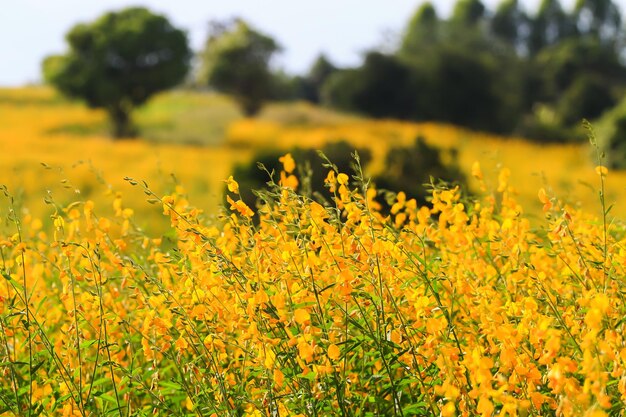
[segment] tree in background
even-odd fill
[[[521,66],[514,48],[504,46],[507,41],[493,38],[489,35],[490,26],[486,9],[480,0],[460,0],[455,7],[453,16],[448,20],[440,20],[433,5],[428,2],[420,6],[409,22],[396,54],[366,53],[362,67],[339,71],[329,79],[324,89],[325,103],[335,107],[376,117],[386,117],[415,120],[432,120],[448,122],[478,129],[505,132],[513,130],[525,102],[521,89]],[[522,18],[518,17],[511,25],[515,28]],[[504,30],[504,24],[500,24],[500,29]]]
[[[477,26],[485,16],[486,9],[483,3],[479,0],[459,0],[455,5],[452,15],[451,22],[455,25],[469,27]]]
[[[70,51],[63,55],[50,56],[43,61],[44,78],[67,96],[84,100],[90,107],[106,109],[112,125],[112,133],[115,138],[133,136],[136,132],[130,119],[133,108],[144,104],[153,94],[178,85],[188,72],[191,55],[185,32],[172,26],[166,17],[155,14],[144,8],[128,8],[120,11],[107,13],[92,23],[77,24],[66,36]]]
[[[321,101],[321,95],[322,87],[328,78],[337,71],[337,67],[333,64],[330,61],[324,54],[320,54],[313,64],[306,77],[305,80],[309,89],[309,102],[318,103]]]
[[[443,121],[476,129],[498,131],[507,130],[497,116],[502,103],[500,94],[506,92],[496,88],[495,80],[499,77],[501,69],[497,65],[497,61],[487,56],[479,54],[471,54],[466,49],[449,46],[441,50],[436,59],[433,77],[436,93],[434,99],[437,112],[437,119]]]
[[[530,29],[530,19],[521,8],[518,0],[504,0],[497,8],[495,13],[492,18],[491,23],[491,32],[499,39],[503,41],[509,46],[513,46],[518,51],[522,53],[526,53],[526,46],[525,44],[527,35]]]
[[[442,121],[482,130],[521,135],[544,141],[570,141],[585,137],[579,122],[583,118],[597,118],[614,105],[626,91],[626,66],[623,59],[626,55],[620,11],[612,0],[579,0],[570,11],[564,10],[559,0],[542,0],[535,13],[526,13],[520,0],[501,0],[495,11],[491,13],[480,0],[458,0],[449,19],[440,19],[433,3],[421,4],[409,21],[395,53],[368,52],[360,67],[339,70],[324,84],[325,103],[338,108],[371,116],[416,120]]]
[[[577,28],[574,16],[567,14],[562,7],[559,0],[542,0],[536,15],[532,18],[529,42],[529,50],[532,56],[546,47],[557,44],[566,38],[577,34]]]
[[[448,47],[452,46],[459,49],[463,49],[467,52],[473,54],[480,54],[494,50],[494,45],[488,35],[489,23],[489,14],[484,4],[479,0],[457,0],[451,16],[446,22],[444,31],[445,39],[439,44]]]
[[[419,104],[419,96],[416,89],[417,73],[413,71],[396,57],[376,52],[371,52],[366,55],[364,64],[359,68],[352,70],[342,71],[331,77],[324,91],[324,96],[327,104],[355,112],[363,112],[374,117],[383,117],[412,118],[416,117],[416,109]]]
[[[240,19],[236,19],[232,22],[214,24],[201,56],[201,67],[199,75],[200,82],[208,85],[221,92],[232,95],[244,114],[248,116],[252,116],[259,112],[264,102],[271,98],[275,81],[270,66],[273,55],[281,49],[274,39],[251,28],[247,23]]]
[[[441,28],[440,21],[435,8],[432,3],[426,2],[420,6],[410,20],[406,28],[400,45],[399,54],[405,56],[418,56],[428,52],[437,46],[441,39]]]
[[[574,11],[578,29],[581,34],[594,37],[604,42],[612,43],[618,38],[621,28],[622,20],[621,15],[617,6],[612,0],[578,0]]]

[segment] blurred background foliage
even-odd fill
[[[441,17],[433,3],[422,3],[408,20],[395,46],[384,52],[374,48],[364,54],[362,64],[353,68],[339,68],[322,53],[304,75],[289,75],[276,66],[275,57],[282,50],[279,42],[241,19],[210,22],[205,47],[196,54],[193,67],[189,65],[190,52],[183,32],[173,28],[166,18],[138,7],[110,13],[89,24],[78,24],[66,35],[70,51],[64,55],[48,57],[44,63],[44,73],[48,81],[69,96],[81,98],[90,105],[107,109],[114,123],[116,136],[126,136],[133,132],[125,121],[133,108],[141,105],[155,92],[179,84],[187,73],[187,85],[199,89],[210,89],[231,95],[245,116],[256,116],[266,101],[301,100],[370,117],[420,121],[439,121],[496,133],[521,135],[535,140],[565,142],[584,139],[580,123],[583,118],[596,119],[617,105],[626,90],[626,76],[624,30],[620,8],[611,0],[577,0],[571,10],[564,9],[559,0],[542,0],[535,11],[527,11],[518,0],[504,0],[492,11],[479,0],[458,0],[450,17]]]

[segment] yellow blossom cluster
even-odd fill
[[[172,195],[158,196],[144,184],[143,191],[162,207],[172,229],[160,237],[151,237],[133,224],[134,210],[125,206],[122,194],[114,196],[112,217],[98,216],[99,207],[90,201],[78,201],[55,213],[52,228],[47,231],[39,220],[10,211],[6,220],[13,228],[0,234],[0,409],[20,416],[37,411],[47,415],[80,416],[94,415],[317,416],[619,416],[626,400],[625,265],[624,226],[571,209],[542,190],[538,195],[546,213],[545,225],[533,229],[508,182],[509,171],[502,172],[493,191],[484,185],[484,195],[471,201],[455,189],[435,189],[429,206],[421,207],[401,192],[387,212],[376,200],[377,191],[341,172],[330,171],[324,181],[335,197],[326,206],[298,194],[293,157],[284,155],[281,182],[262,195],[264,203],[254,210],[241,201],[236,179],[226,180],[229,206],[220,224],[208,223],[179,186]],[[483,181],[479,164],[472,167],[477,180]]]

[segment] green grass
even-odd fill
[[[217,94],[185,91],[174,91],[158,96],[135,113],[135,121],[143,137],[150,141],[161,143],[174,143],[207,146],[215,146],[221,143],[228,125],[233,121],[241,117],[237,108],[229,98]]]

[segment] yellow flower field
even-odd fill
[[[173,189],[177,180],[182,183],[193,193],[198,204],[204,207],[215,207],[220,203],[223,184],[222,180],[228,176],[234,162],[247,160],[251,154],[242,149],[235,153],[224,147],[209,148],[171,144],[154,144],[139,140],[127,140],[114,142],[102,135],[79,135],[55,131],[64,126],[99,123],[104,123],[104,113],[61,101],[50,89],[36,88],[0,90],[0,170],[3,174],[0,183],[7,185],[27,209],[47,218],[51,210],[42,203],[49,189],[55,202],[64,206],[77,198],[109,201],[116,192],[125,191],[141,218],[159,221],[152,206],[145,204],[145,196],[131,193],[123,177],[131,177],[147,181],[161,191]],[[175,174],[176,182],[170,175]],[[150,226],[144,221],[142,226]]]
[[[295,194],[294,160],[285,155],[281,182],[265,193],[265,206],[256,214],[239,199],[236,180],[228,181],[231,214],[222,225],[211,224],[189,201],[182,187],[163,197],[138,183],[133,186],[148,196],[169,220],[174,234],[170,244],[134,228],[133,214],[122,197],[115,197],[111,217],[100,216],[100,208],[91,201],[77,201],[55,215],[53,231],[43,231],[37,218],[8,215],[15,232],[0,236],[1,271],[5,282],[0,288],[0,356],[1,360],[0,407],[6,413],[76,416],[103,415],[306,416],[531,416],[595,416],[622,415],[626,392],[624,273],[624,225],[605,221],[562,204],[541,189],[537,198],[549,220],[533,230],[504,175],[477,200],[466,200],[455,190],[434,190],[432,207],[419,207],[400,192],[389,216],[382,215],[373,199],[376,191],[342,173],[330,171],[325,183],[334,195],[334,206],[324,207]],[[606,177],[606,170],[598,169],[597,184]],[[478,182],[483,174],[477,164],[473,171]],[[250,219],[258,214],[258,226]]]
[[[626,399],[626,245],[626,227],[612,216],[626,212],[622,194],[623,175],[591,163],[588,146],[535,146],[518,139],[502,139],[439,125],[333,118],[318,120],[314,126],[280,122],[284,116],[232,122],[222,143],[207,148],[167,144],[153,145],[141,140],[114,142],[95,134],[71,133],[68,124],[101,124],[103,115],[60,100],[47,89],[0,90],[0,185],[0,297],[0,415],[93,416],[243,416],[247,417],[326,416],[623,416]],[[400,191],[389,210],[380,207],[364,173],[327,172],[325,185],[334,197],[326,207],[298,194],[298,167],[288,152],[281,159],[282,169],[273,185],[261,194],[264,205],[249,208],[241,199],[237,178],[228,178],[232,164],[271,142],[285,148],[342,139],[373,146],[375,158],[370,172],[381,168],[381,155],[389,144],[409,143],[419,134],[444,147],[458,146],[461,164],[473,181],[473,197],[456,189],[435,189],[429,206],[421,207]],[[223,187],[228,194],[222,216],[216,217]],[[616,209],[604,216],[613,201]],[[578,181],[590,183],[588,192]]]

